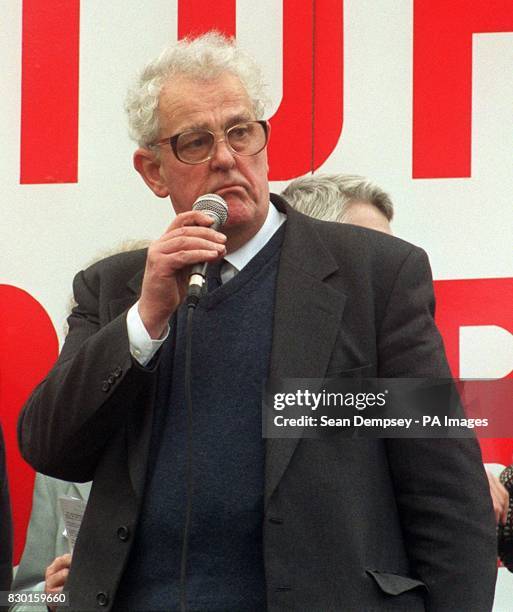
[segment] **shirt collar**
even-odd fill
[[[229,262],[237,271],[241,270],[267,243],[279,228],[286,220],[286,215],[278,210],[271,202],[268,208],[268,212],[264,223],[257,233],[247,242],[238,249],[228,254],[224,257],[225,261]]]

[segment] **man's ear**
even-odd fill
[[[164,198],[169,196],[169,191],[162,178],[160,172],[161,161],[151,150],[141,147],[135,151],[133,158],[133,165],[150,189],[159,197]]]

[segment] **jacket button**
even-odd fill
[[[103,380],[105,381],[102,381],[102,385],[101,387],[102,391],[107,392],[109,391],[111,386],[107,380]]]
[[[117,531],[117,535],[120,540],[126,542],[129,538],[130,532],[128,527],[124,526],[120,526]]]
[[[115,382],[115,378],[114,375],[111,374],[107,379],[107,382],[111,385]]]
[[[122,369],[118,366],[119,367],[116,367],[113,373],[114,377],[117,378],[121,377],[122,373]]]
[[[108,594],[104,592],[98,592],[96,596],[96,601],[98,605],[104,607],[108,605],[109,599]]]

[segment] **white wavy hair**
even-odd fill
[[[344,222],[352,202],[357,201],[368,202],[377,208],[390,222],[393,217],[393,204],[389,195],[379,187],[363,176],[344,174],[320,174],[301,177],[292,181],[283,191],[281,195],[296,209],[310,216],[327,221]]]
[[[129,131],[131,137],[139,146],[146,147],[158,139],[160,126],[158,108],[160,94],[164,84],[171,82],[173,78],[179,75],[196,80],[212,80],[227,72],[231,73],[238,77],[250,98],[256,119],[262,119],[267,101],[262,73],[259,67],[251,57],[239,48],[233,38],[228,38],[216,31],[212,31],[193,39],[185,38],[165,48],[158,57],[147,65],[141,72],[135,84],[129,91],[126,99],[125,108],[128,115]]]

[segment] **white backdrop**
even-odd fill
[[[155,198],[132,168],[131,155],[135,147],[127,135],[123,104],[126,90],[136,71],[170,40],[176,40],[179,4],[168,0],[146,0],[141,2],[82,0],[80,9],[79,122],[78,183],[66,184],[20,184],[20,146],[22,39],[22,1],[6,0],[0,6],[0,78],[2,83],[0,169],[2,184],[0,234],[0,283],[23,289],[39,302],[52,320],[60,341],[73,275],[101,252],[129,238],[154,238],[168,225],[172,213],[169,201]],[[344,124],[337,146],[318,172],[346,172],[367,175],[392,195],[396,210],[394,233],[424,248],[430,256],[435,279],[511,278],[513,274],[512,248],[513,212],[513,32],[473,34],[472,75],[472,177],[412,179],[413,0],[345,0],[344,5]],[[273,102],[269,116],[279,107],[282,91],[282,2],[278,0],[238,0],[236,4],[236,36],[263,64]],[[470,376],[505,376],[513,367],[513,337],[506,329],[462,328],[460,370]],[[513,609],[513,578],[502,570],[495,611]],[[271,190],[280,191],[287,182],[274,182]],[[41,11],[45,11],[45,0],[40,0]]]

